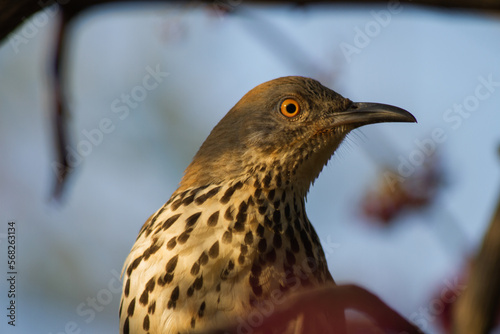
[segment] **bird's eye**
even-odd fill
[[[294,117],[298,115],[300,111],[300,107],[298,102],[295,100],[290,98],[285,100],[281,103],[280,110],[283,115],[289,118],[290,118]]]

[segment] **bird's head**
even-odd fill
[[[348,133],[355,128],[368,124],[384,122],[417,122],[408,111],[392,106],[374,103],[355,103],[310,78],[292,76],[275,79],[264,83],[249,91],[226,115],[214,128],[186,170],[178,192],[189,188],[255,177],[262,179],[268,176],[266,186],[272,187],[292,185],[305,194],[324,166]]]

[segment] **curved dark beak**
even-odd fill
[[[335,114],[335,125],[348,125],[357,127],[369,124],[388,122],[417,122],[416,118],[409,112],[401,108],[385,104],[360,102],[358,103],[352,103],[350,107],[346,110]]]

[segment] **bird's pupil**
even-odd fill
[[[296,110],[296,106],[293,104],[288,104],[286,107],[286,111],[291,114],[295,112]]]

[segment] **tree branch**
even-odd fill
[[[453,333],[460,334],[482,334],[489,333],[493,327],[498,312],[500,297],[500,197],[496,210],[493,216],[488,230],[485,236],[480,250],[472,265],[471,271],[464,294],[460,297],[456,305],[453,310]]]

